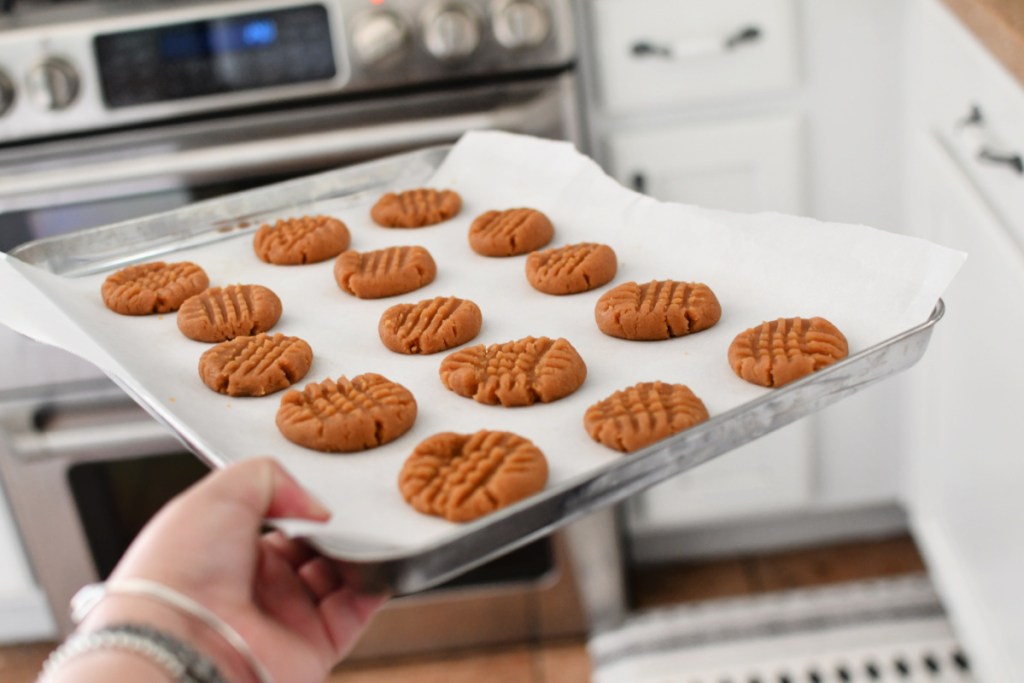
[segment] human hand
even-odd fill
[[[276,531],[261,536],[261,523],[268,518],[289,518],[325,521],[331,514],[305,491],[274,460],[254,458],[213,473],[164,507],[134,542],[108,581],[115,586],[119,580],[142,579],[159,582],[204,605],[239,633],[276,682],[322,683],[331,668],[345,655],[384,598],[362,594],[345,584],[334,562]],[[119,622],[139,621],[182,634],[181,615],[170,614],[166,606],[154,604],[143,597],[119,595],[114,590],[81,625],[88,630]],[[252,675],[216,634],[204,634],[200,645],[233,678]],[[197,637],[194,625],[187,628],[189,637]]]

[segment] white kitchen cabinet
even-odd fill
[[[1024,154],[1024,91],[937,1],[916,2],[920,20],[916,44],[918,59],[911,69],[921,77],[914,85],[910,126],[913,130],[908,185],[911,222],[921,235],[968,253],[968,260],[943,298],[948,309],[914,378],[918,410],[910,427],[913,435],[904,493],[912,528],[958,634],[970,655],[979,682],[1019,681],[1024,667],[1024,552],[1020,524],[1024,517],[1024,448],[1024,422],[1021,418],[1024,366],[1014,359],[1014,350],[1024,334],[1024,173],[1013,168],[1012,159]],[[1010,159],[1010,163],[981,159],[992,154]],[[968,116],[975,106],[982,116]]]
[[[0,565],[0,643],[51,637],[56,629],[42,590],[37,586],[28,563],[15,525],[2,489],[0,489]]]
[[[935,240],[968,252],[968,261],[944,297],[947,311],[936,332],[918,378],[923,415],[915,422],[918,440],[908,472],[906,495],[912,527],[968,650],[978,659],[979,681],[1009,681],[1024,665],[1024,551],[1020,526],[1024,516],[1024,448],[1024,422],[1021,418],[1024,366],[1012,358],[1017,341],[1024,337],[1024,308],[1019,304],[1024,287],[1024,251],[936,139],[923,139],[918,164],[927,192],[922,196],[921,219],[929,225]]]

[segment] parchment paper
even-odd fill
[[[84,356],[140,395],[146,402],[181,419],[185,441],[201,445],[225,463],[265,453],[274,456],[335,513],[326,527],[300,523],[287,527],[293,533],[329,533],[343,557],[356,560],[415,551],[458,536],[461,526],[414,512],[402,499],[395,484],[404,459],[419,441],[439,431],[509,430],[533,440],[550,458],[550,491],[627,457],[593,442],[581,426],[585,408],[614,391],[643,380],[686,383],[704,400],[712,417],[770,391],[739,380],[726,363],[726,350],[736,333],[767,320],[792,316],[825,316],[846,333],[853,354],[924,322],[965,258],[964,254],[924,241],[860,226],[836,224],[777,214],[742,215],[659,202],[621,187],[569,144],[497,132],[466,134],[424,186],[457,190],[465,200],[460,215],[446,223],[418,229],[381,229],[368,216],[375,195],[354,207],[328,201],[295,210],[338,215],[352,231],[352,249],[366,251],[394,245],[423,244],[439,264],[434,283],[405,296],[363,301],[341,291],[333,281],[333,261],[294,267],[268,266],[253,254],[250,234],[160,257],[164,260],[192,260],[207,270],[212,284],[257,283],[271,287],[283,299],[284,315],[273,331],[306,338],[315,352],[313,367],[302,383],[375,371],[407,386],[417,398],[420,413],[412,430],[391,444],[360,454],[326,455],[292,445],[273,424],[281,394],[256,399],[227,397],[210,391],[198,378],[197,359],[210,346],[187,339],[177,330],[174,315],[125,318],[106,309],[98,292],[106,273],[78,278],[62,278],[3,255],[0,261],[0,321],[18,331]],[[588,379],[577,393],[555,403],[515,409],[482,405],[446,390],[437,376],[443,354],[410,357],[391,353],[380,343],[376,329],[381,312],[395,304],[452,294],[478,303],[485,322],[475,343],[499,343],[530,335],[568,338],[588,365]],[[524,276],[525,257],[486,258],[471,251],[466,237],[472,219],[486,210],[530,206],[546,212],[557,228],[551,247],[583,241],[607,242],[617,252],[620,270],[612,283],[589,293],[555,298],[531,289]],[[667,278],[708,283],[722,303],[723,317],[714,328],[691,336],[662,342],[630,342],[605,336],[596,327],[592,310],[600,295],[618,283]]]

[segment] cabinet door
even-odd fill
[[[790,213],[803,213],[802,172],[803,149],[800,118],[796,115],[766,116],[725,121],[703,122],[688,121],[640,130],[614,132],[608,136],[609,163],[619,181],[658,199],[742,212],[769,210]]]
[[[928,231],[935,241],[968,252],[966,264],[944,296],[946,315],[936,328],[928,352],[916,372],[921,410],[913,426],[915,434],[906,492],[912,527],[968,652],[972,654],[978,681],[1018,681],[1024,668],[1024,517],[1024,366],[1019,357],[1020,340],[1024,338],[1024,251],[969,179],[934,136],[922,137],[916,150],[913,222]]]

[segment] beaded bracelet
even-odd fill
[[[133,652],[148,659],[166,672],[177,683],[227,683],[213,662],[185,643],[164,632],[145,625],[128,623],[109,626],[95,631],[75,634],[51,654],[44,663],[41,681],[45,680],[67,661],[87,653],[111,649]]]

